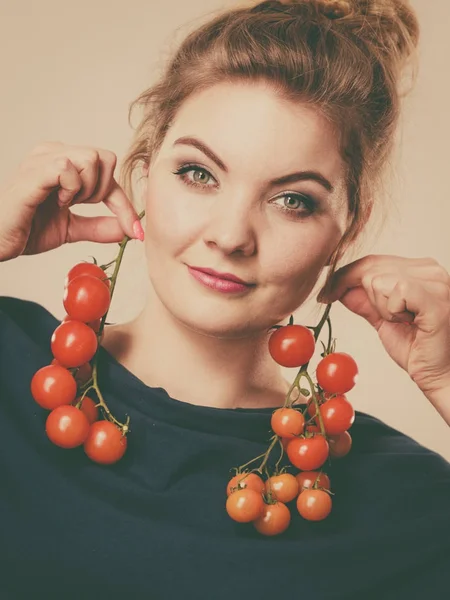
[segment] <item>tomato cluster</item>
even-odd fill
[[[46,421],[46,433],[52,443],[62,448],[69,449],[83,445],[86,455],[95,462],[103,464],[111,464],[117,462],[125,453],[127,446],[127,439],[120,428],[110,420],[100,419],[98,407],[94,399],[86,394],[80,394],[80,389],[92,379],[92,366],[90,361],[95,357],[102,337],[99,333],[102,319],[110,308],[110,281],[102,268],[93,263],[82,262],[74,266],[69,272],[65,280],[63,303],[67,313],[60,325],[54,331],[51,338],[51,350],[54,357],[50,365],[44,366],[35,373],[31,381],[31,394],[35,401],[43,408],[50,411]]]
[[[330,514],[332,507],[330,479],[321,469],[327,460],[345,457],[351,449],[352,439],[348,430],[355,420],[355,411],[344,394],[354,387],[358,373],[357,364],[349,354],[336,352],[329,347],[324,353],[316,369],[317,386],[313,386],[310,399],[303,411],[298,407],[294,408],[291,403],[274,411],[271,418],[271,427],[275,435],[272,439],[280,442],[292,466],[300,470],[296,475],[285,472],[285,468],[270,476],[264,481],[260,475],[262,468],[250,470],[237,469],[237,474],[228,482],[226,508],[230,517],[238,522],[252,522],[257,531],[264,535],[277,535],[286,530],[291,522],[291,512],[286,504],[295,500],[297,512],[305,519],[312,521],[324,520]],[[269,352],[277,363],[286,367],[301,367],[305,370],[315,351],[315,338],[309,328],[291,324],[277,328],[269,340]],[[272,443],[263,462],[264,466],[274,444]]]

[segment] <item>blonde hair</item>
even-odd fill
[[[140,166],[148,165],[159,149],[171,124],[184,101],[192,94],[224,81],[267,81],[283,98],[316,106],[333,124],[338,132],[341,152],[347,167],[349,220],[347,228],[331,259],[328,281],[346,250],[358,238],[368,221],[374,205],[374,192],[378,187],[393,147],[400,113],[400,100],[407,93],[400,90],[401,76],[407,63],[415,67],[414,59],[419,37],[418,20],[407,0],[323,0],[268,1],[232,7],[221,12],[193,31],[183,40],[156,83],[146,90],[130,105],[130,120],[135,108],[142,108],[142,114],[134,139],[122,165],[121,180],[128,193],[133,196],[133,176]],[[412,83],[416,75],[413,67]]]

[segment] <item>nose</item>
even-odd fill
[[[251,208],[248,202],[238,196],[234,196],[232,200],[225,198],[218,200],[211,209],[208,222],[203,235],[204,242],[209,247],[217,247],[225,254],[232,254],[237,252],[249,257],[255,252],[256,246],[256,240],[254,222],[254,218],[251,214]]]

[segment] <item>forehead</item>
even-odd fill
[[[281,97],[267,83],[221,83],[201,91],[189,97],[180,108],[166,137],[165,145],[172,145],[176,138],[182,135],[196,135],[209,145],[230,165],[234,162],[239,165],[245,157],[246,165],[263,163],[266,168],[268,163],[283,170],[291,166],[326,170],[329,177],[336,178],[343,167],[338,145],[338,139],[334,127],[317,108],[304,102],[294,102]]]

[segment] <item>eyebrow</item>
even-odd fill
[[[334,187],[327,178],[317,171],[312,170],[296,172],[274,179],[269,182],[270,185],[281,185],[298,182],[299,181],[311,180],[315,181],[324,187],[330,193],[334,192]],[[186,145],[194,147],[201,151],[223,171],[227,173],[229,172],[228,168],[220,158],[202,141],[192,136],[184,136],[179,138],[174,142],[173,146],[180,145]]]

